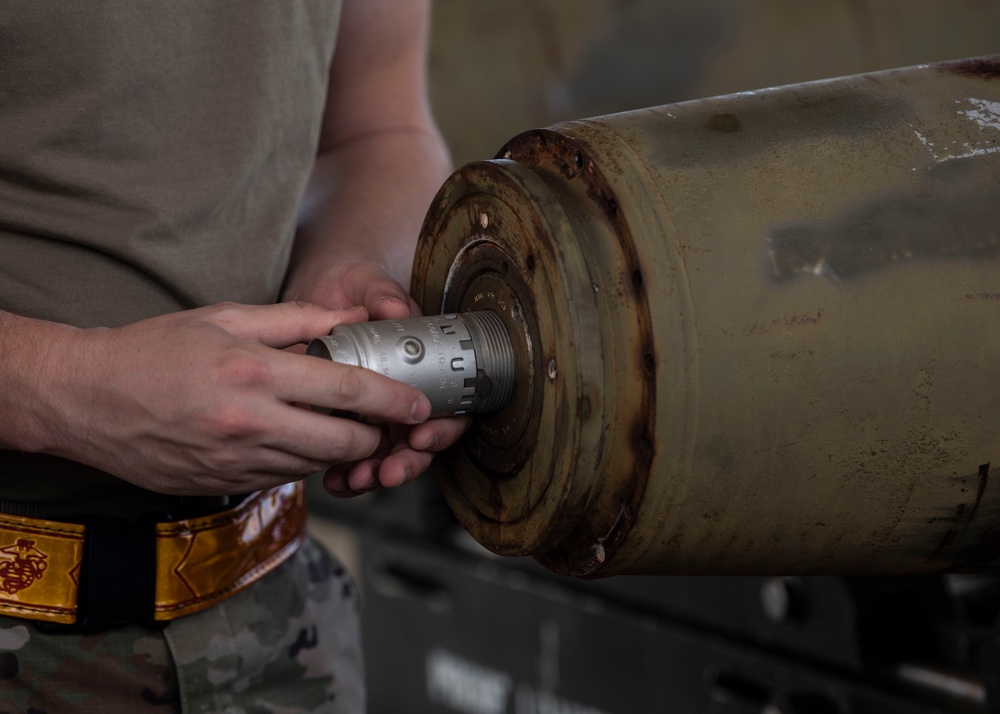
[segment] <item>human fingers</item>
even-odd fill
[[[367,424],[354,419],[328,415],[290,405],[284,408],[274,408],[269,416],[270,423],[260,430],[262,443],[268,447],[304,460],[314,465],[307,473],[323,470],[333,464],[350,464],[369,458],[378,451],[382,442],[382,430],[380,426]]]
[[[316,461],[277,449],[262,447],[254,453],[241,457],[239,468],[215,471],[203,470],[196,479],[177,478],[176,474],[167,474],[160,489],[164,493],[176,495],[219,495],[260,490],[303,478],[308,475],[322,470],[328,466],[327,462]]]
[[[250,475],[263,473],[286,480],[321,471],[333,464],[352,464],[371,457],[381,446],[382,428],[349,419],[337,418],[274,401],[253,399],[235,401],[217,413],[191,414],[188,420],[192,432],[164,433],[139,448],[130,441],[127,454],[140,463],[152,452],[159,455],[155,468],[135,469],[144,473],[163,472],[156,490],[171,491],[182,488],[194,493],[203,488],[216,492],[238,493],[269,486],[254,481]]]
[[[370,460],[351,469],[347,475],[347,486],[352,490],[371,490],[375,488],[394,488],[412,481],[429,467],[434,455],[433,452],[410,448],[408,444],[413,427],[394,424],[389,424],[383,431],[383,442],[374,457],[378,459],[377,464]],[[455,431],[461,431],[461,425],[451,425]],[[450,421],[462,422],[461,418]]]
[[[348,486],[355,488],[365,481],[376,482],[378,487],[387,488],[394,488],[410,482],[429,468],[435,453],[446,450],[454,445],[471,424],[471,417],[454,417],[450,418],[431,419],[418,425],[397,430],[391,452],[382,459],[378,465],[377,479],[366,474],[348,474]]]
[[[405,447],[405,434],[409,427],[396,424],[383,424],[381,428],[381,440],[379,446],[370,458],[361,460],[352,464],[348,463],[332,466],[325,475],[324,486],[329,492],[338,497],[350,497],[382,488],[379,479],[381,461],[394,451]]]
[[[325,490],[332,495],[339,498],[350,498],[379,489],[377,477],[380,458],[373,458],[350,464],[340,464],[332,466],[324,473],[323,483]],[[356,484],[357,488],[351,486],[352,481]]]
[[[423,314],[416,302],[408,295],[404,293],[401,295],[395,291],[380,290],[371,290],[371,296],[367,295],[363,304],[368,309],[371,320],[396,320],[419,316]]]
[[[346,466],[338,464],[330,467],[325,472],[323,476],[323,486],[326,491],[332,495],[338,497],[349,497],[355,494],[349,490],[347,483],[347,474],[348,470]]]
[[[455,444],[471,425],[472,419],[467,416],[430,419],[413,427],[408,434],[407,444],[411,448],[418,451],[437,452],[443,451]]]
[[[366,459],[351,465],[341,465],[329,468],[324,477],[324,488],[335,497],[351,497],[385,488],[396,488],[412,481],[427,470],[432,462],[434,454],[426,451],[420,451],[401,446],[386,456]]]
[[[396,488],[412,481],[429,468],[434,456],[431,452],[413,450],[406,446],[395,451],[381,460],[378,467],[377,483],[384,488]]]
[[[343,364],[313,357],[274,351],[274,358],[280,365],[275,386],[275,396],[286,402],[305,403],[320,407],[357,413],[379,421],[403,424],[421,423],[430,416],[431,406],[427,398],[416,388],[367,369]]]
[[[363,291],[360,304],[367,308],[371,320],[403,319],[420,314],[416,304],[400,283],[376,266],[372,270],[370,275],[363,284]]]
[[[202,309],[204,319],[238,337],[253,340],[279,349],[306,342],[318,336],[328,334],[336,325],[365,321],[369,316],[367,311],[362,305],[340,310],[333,310],[304,302],[286,302],[270,305],[249,306],[229,303],[212,306]]]
[[[454,417],[429,420],[413,427],[404,427],[400,425],[389,425],[387,437],[374,458],[365,460],[345,469],[339,469],[324,482],[329,490],[337,495],[354,495],[380,488],[394,488],[410,482],[426,470],[432,462],[435,453],[445,450],[454,444],[471,425],[471,417]]]
[[[294,293],[296,297],[305,297],[325,306],[340,307],[351,305],[362,305],[370,311],[370,320],[400,319],[411,316],[414,304],[403,286],[391,276],[385,266],[375,261],[356,261],[346,260],[331,266],[324,276],[307,290]]]
[[[352,497],[385,488],[394,488],[408,483],[426,470],[430,465],[433,455],[426,452],[417,452],[407,448],[403,448],[383,458],[365,459],[349,466],[333,467],[326,472],[324,479],[324,488],[333,495],[339,497]]]

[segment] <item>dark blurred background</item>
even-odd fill
[[[1000,4],[994,0],[435,0],[430,62],[432,103],[457,165],[491,156],[515,133],[559,121],[810,80],[1000,52]]]
[[[618,577],[592,583],[560,578],[523,559],[499,559],[480,548],[455,524],[430,475],[403,489],[344,502],[326,496],[317,482],[310,485],[314,530],[351,565],[362,591],[371,714],[609,714],[713,712],[724,714],[830,714],[997,711],[1000,591],[995,578],[972,576],[897,578]],[[1000,0],[436,0],[430,61],[432,104],[456,165],[489,158],[516,133],[564,120],[810,80],[1000,52]]]

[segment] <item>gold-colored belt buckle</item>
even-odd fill
[[[233,509],[203,517],[163,522],[152,516],[130,521],[92,517],[81,523],[67,523],[0,514],[0,613],[37,621],[41,629],[95,631],[130,623],[159,628],[177,617],[203,610],[249,586],[286,560],[298,549],[305,535],[306,514],[303,484],[294,483],[255,493]]]

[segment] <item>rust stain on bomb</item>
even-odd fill
[[[809,313],[799,314],[776,318],[767,322],[754,323],[744,328],[743,332],[744,336],[761,335],[769,333],[775,330],[783,330],[795,328],[802,326],[819,325],[823,320],[825,310],[821,308],[814,313]]]
[[[940,66],[944,69],[948,70],[956,74],[977,77],[981,77],[989,80],[1000,78],[1000,61],[988,58],[974,58],[976,59],[962,60],[954,62],[944,63]]]
[[[989,479],[990,463],[988,462],[979,466],[978,471],[979,481],[976,498],[975,502],[969,517],[970,523],[975,516],[985,493]]]

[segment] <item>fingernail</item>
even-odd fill
[[[407,466],[404,471],[403,483],[409,483],[413,478],[413,474],[411,468]]]
[[[426,442],[422,449],[422,450],[429,451],[434,449],[438,445],[439,441],[439,436],[435,434]]]
[[[431,409],[429,400],[426,397],[422,396],[414,401],[411,411],[411,420],[418,422],[423,422],[429,417]]]

